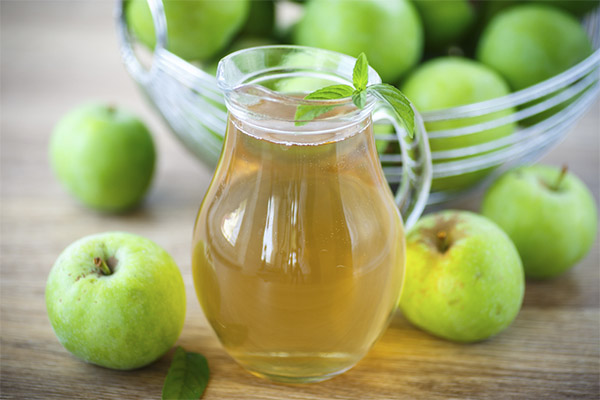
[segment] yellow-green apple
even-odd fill
[[[474,342],[483,340],[501,332],[514,320],[520,309],[524,293],[524,273],[517,250],[509,238],[496,224],[485,218],[470,212],[449,210],[425,216],[407,233],[407,253],[405,282],[400,301],[401,310],[410,322],[432,334],[447,339],[460,342]]]

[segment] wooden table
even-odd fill
[[[146,368],[129,372],[119,372],[84,364],[70,355],[57,341],[46,315],[44,292],[47,275],[56,257],[69,243],[85,235],[109,230],[124,230],[144,235],[159,243],[173,255],[183,273],[188,297],[188,314],[178,345],[205,354],[213,374],[204,399],[336,399],[449,398],[598,398],[600,366],[600,285],[598,245],[578,266],[560,278],[545,282],[528,282],[522,311],[510,328],[492,340],[470,346],[442,341],[416,329],[397,314],[386,334],[363,361],[347,373],[326,382],[301,386],[269,383],[245,372],[224,352],[206,322],[194,294],[190,270],[190,240],[195,213],[212,173],[187,153],[148,106],[121,64],[112,14],[113,1],[78,2],[24,1],[2,1],[1,24],[1,118],[1,398],[116,398],[121,399],[158,398],[173,352]],[[89,99],[101,99],[128,107],[140,115],[153,129],[159,150],[158,172],[144,207],[123,216],[102,215],[81,207],[63,190],[50,171],[47,154],[48,140],[54,124],[70,108]],[[566,164],[587,183],[598,199],[600,108],[597,103],[562,144],[545,157],[544,163]],[[458,208],[477,210],[479,195],[453,205]]]

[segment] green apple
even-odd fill
[[[494,17],[483,33],[477,48],[477,59],[500,73],[507,81],[512,90],[520,90],[552,77],[566,70],[589,56],[592,51],[590,40],[579,21],[572,16],[556,8],[540,4],[525,4],[510,8]]]
[[[505,76],[513,90],[520,90],[549,78],[571,67],[584,59],[593,51],[587,35],[578,21],[567,13],[539,2],[535,4],[514,7],[498,15],[484,32],[478,47],[478,57]],[[568,106],[574,100],[569,100],[520,121],[521,125],[528,126],[543,121]],[[553,96],[553,94],[525,104],[521,108],[530,107]]]
[[[199,60],[208,59],[224,49],[242,27],[247,18],[249,7],[248,0],[229,0],[225,1],[213,0],[163,0],[167,24],[168,44],[168,49],[177,55],[187,60]],[[154,48],[156,41],[154,26],[147,0],[128,0],[126,8],[126,19],[128,25],[138,39],[149,48]]]
[[[457,43],[468,31],[472,26],[476,19],[475,7],[467,0],[412,0],[422,19],[425,35],[425,42],[427,47],[433,49],[441,49],[449,45]]]
[[[481,209],[482,214],[495,221],[511,238],[515,244],[522,259],[526,276],[539,279],[555,277],[563,273],[574,265],[587,254],[595,240],[597,229],[598,214],[593,196],[583,183],[574,175],[558,168],[544,165],[534,165],[516,168],[502,175],[486,192]]]
[[[409,0],[373,0],[363,1],[325,0],[312,0],[307,3],[303,17],[296,26],[294,34],[295,44],[322,48],[340,52],[356,57],[363,51],[366,55],[370,64],[380,75],[384,82],[396,82],[421,59],[423,48],[423,28],[418,14]]]
[[[98,103],[88,103],[73,109],[63,117],[55,127],[50,143],[50,161],[57,177],[72,194],[87,206],[103,211],[116,212],[127,210],[138,204],[142,200],[150,185],[153,174],[156,156],[152,136],[146,127],[136,116],[125,110]]]
[[[75,356],[87,362],[109,368],[127,370],[142,367],[156,360],[172,347],[178,338],[183,326],[186,305],[185,288],[179,269],[169,254],[155,243],[143,237],[123,232],[108,232],[82,238],[68,246],[57,259],[48,277],[45,294],[48,316],[60,343]]]
[[[504,79],[491,69],[476,61],[457,57],[441,57],[424,63],[408,77],[400,89],[409,98],[420,112],[439,110],[489,100],[509,94],[510,90]],[[466,135],[436,138],[430,137],[429,142],[432,152],[458,149],[496,140],[511,134],[515,129],[516,123],[510,122],[497,127]],[[435,178],[432,183],[432,191],[455,191],[465,189],[475,184],[488,175],[492,168],[481,170],[457,176]],[[425,125],[428,132],[455,129],[498,119],[509,116],[515,111],[512,107],[507,109],[477,117],[430,122]],[[436,159],[433,163],[451,161],[455,159]],[[466,158],[461,156],[455,160]]]
[[[409,321],[430,333],[443,338],[460,342],[474,342],[483,340],[501,332],[514,320],[520,309],[524,293],[524,277],[522,265],[517,250],[506,234],[490,220],[470,212],[450,210],[424,216],[407,234],[407,253],[405,282],[400,301],[401,310]]]

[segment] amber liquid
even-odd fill
[[[379,165],[372,136],[370,118],[336,136],[339,140],[327,140],[309,145],[268,140],[256,128],[244,130],[244,123],[230,115],[224,153],[198,215],[194,233],[193,272],[196,291],[207,318],[223,345],[233,358],[252,373],[275,380],[287,382],[305,382],[322,380],[347,370],[362,358],[386,328],[399,296],[404,272],[404,237],[401,219]]]

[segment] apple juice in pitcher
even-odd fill
[[[385,330],[398,301],[404,274],[405,250],[402,219],[381,169],[372,132],[374,99],[362,109],[357,109],[348,99],[340,100],[332,110],[305,124],[294,123],[294,115],[302,97],[276,92],[282,74],[291,71],[286,67],[278,74],[273,68],[262,71],[251,62],[286,63],[272,54],[241,62],[235,58],[255,56],[251,52],[270,53],[281,47],[264,47],[235,53],[220,62],[218,80],[225,93],[229,114],[224,147],[212,181],[200,208],[194,229],[192,267],[196,291],[206,317],[228,353],[245,368],[256,375],[283,382],[306,382],[323,380],[349,369],[361,359]],[[327,56],[347,57],[326,51]],[[295,47],[283,47],[283,53]]]

